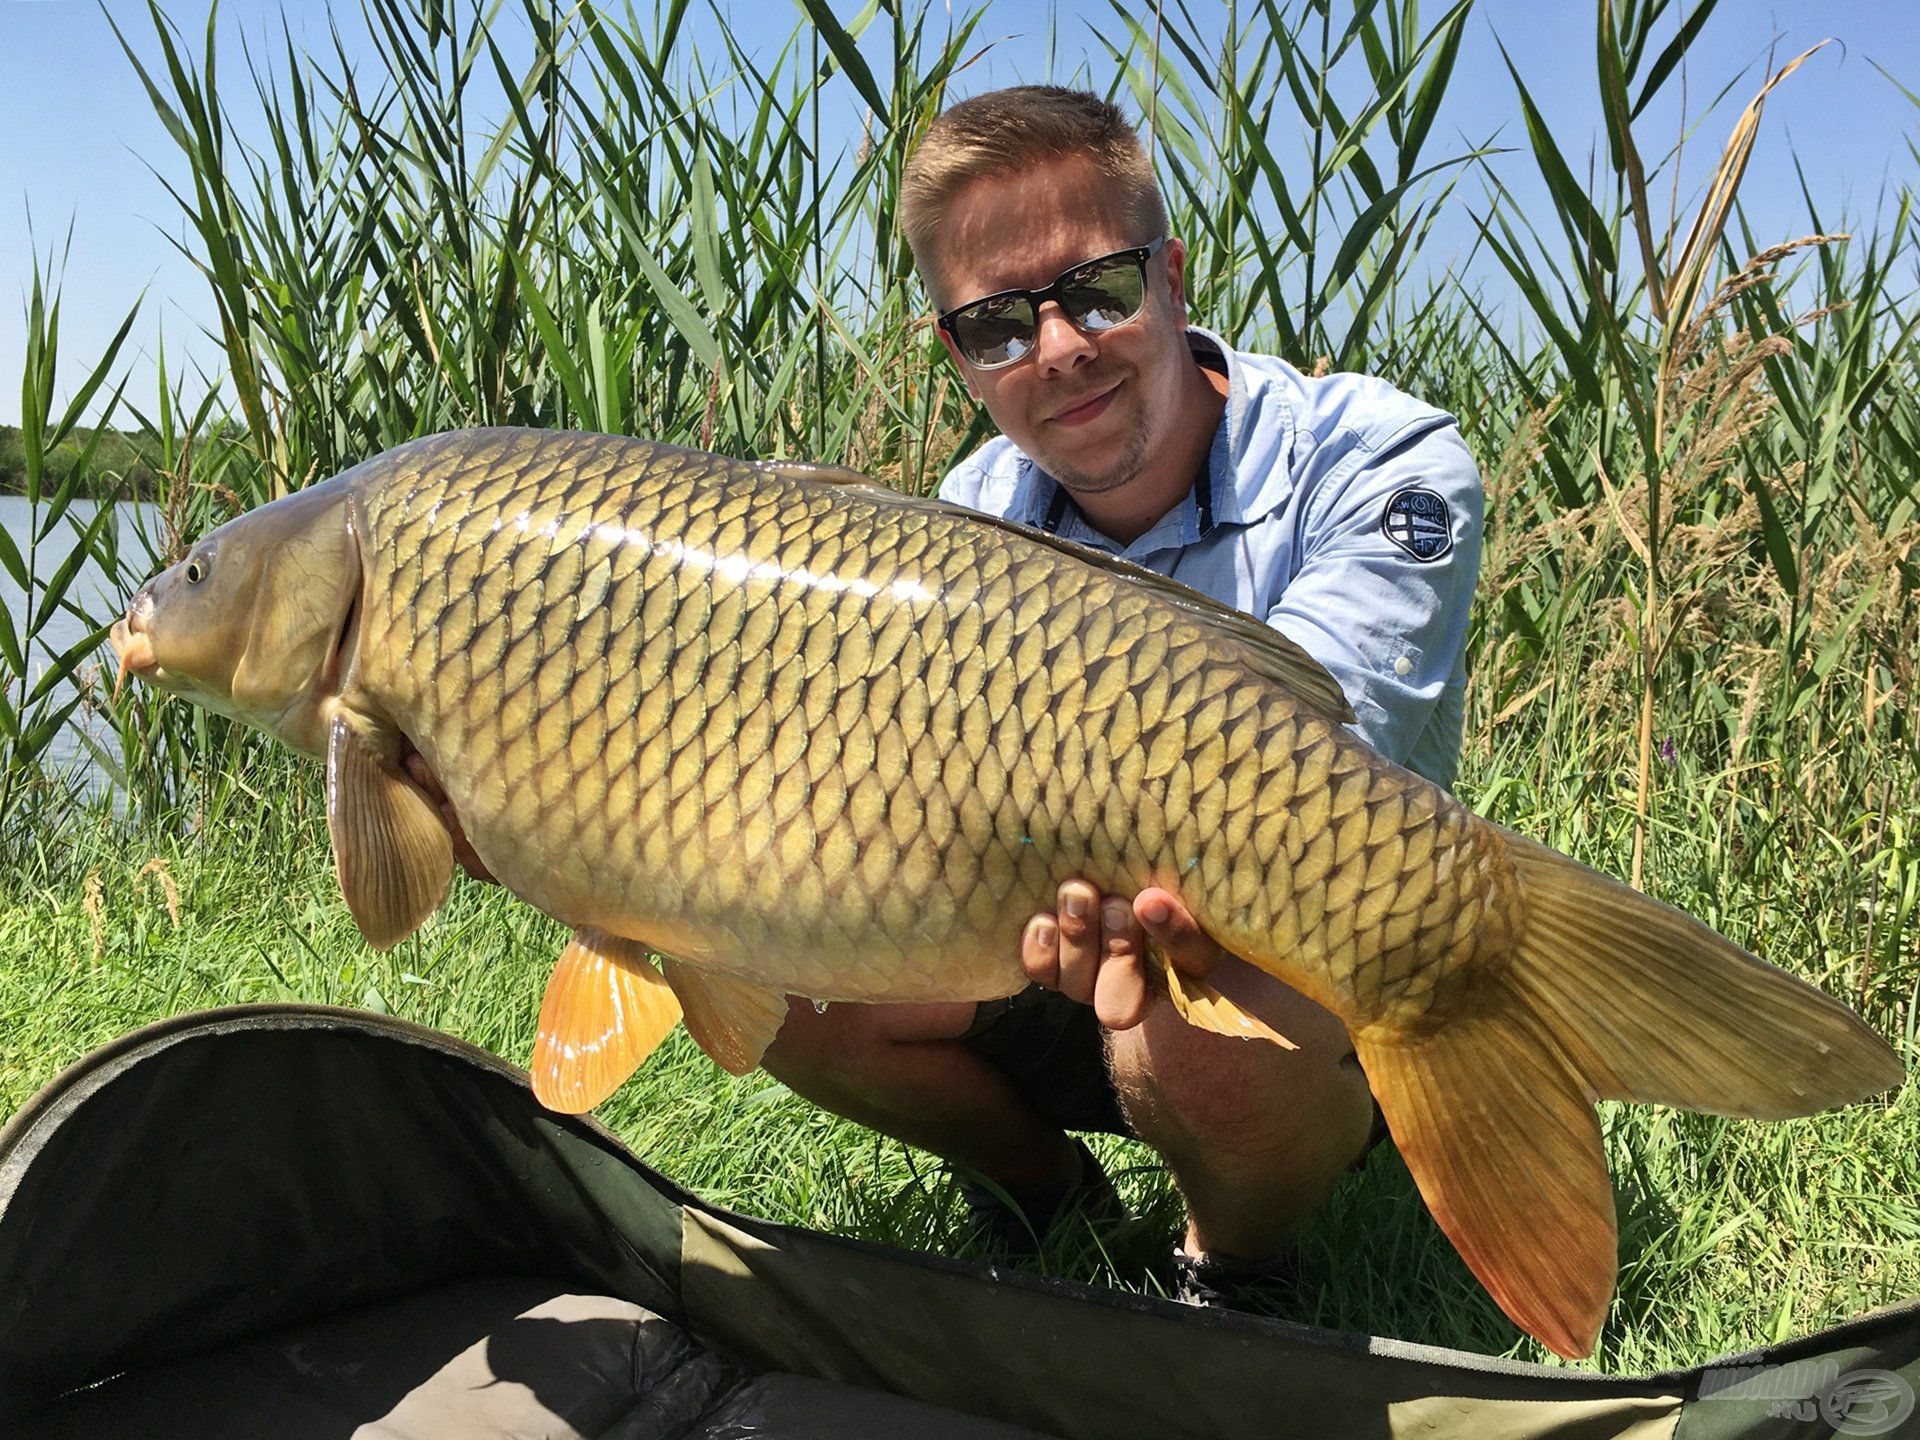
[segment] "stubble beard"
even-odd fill
[[[1124,487],[1138,477],[1143,467],[1148,447],[1145,414],[1137,414],[1125,439],[1122,453],[1114,462],[1098,471],[1082,469],[1069,460],[1037,456],[1046,472],[1064,489],[1074,495],[1091,495],[1106,494]]]

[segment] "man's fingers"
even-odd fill
[[[404,758],[404,765],[409,775],[421,788],[437,808],[446,804],[446,794],[423,756],[416,752],[410,752]]]
[[[1070,880],[1060,886],[1058,896],[1059,969],[1057,989],[1069,998],[1084,1004],[1092,1002],[1102,943],[1098,892],[1086,881]]]
[[[471,878],[489,884],[499,883],[467,839],[450,806],[442,805],[442,816],[447,820],[454,858]]]
[[[1150,887],[1136,896],[1132,910],[1147,933],[1160,945],[1171,963],[1186,974],[1203,978],[1215,968],[1223,953],[1204,932],[1184,905],[1167,890]]]
[[[1059,989],[1059,959],[1057,922],[1055,915],[1042,913],[1032,917],[1023,933],[1021,948],[1021,964],[1029,980],[1050,989]]]
[[[1102,903],[1102,953],[1092,1003],[1101,1025],[1116,1030],[1131,1028],[1144,1018],[1150,1001],[1145,962],[1145,936],[1127,900],[1113,896]]]
[[[1222,955],[1177,898],[1161,888],[1144,891],[1131,903],[1120,897],[1105,897],[1089,882],[1074,878],[1059,886],[1056,914],[1039,913],[1029,921],[1021,940],[1021,965],[1030,980],[1094,1008],[1100,1023],[1110,1029],[1128,1029],[1143,1020],[1155,994],[1149,982],[1146,945],[1150,934],[1184,974],[1206,975]]]

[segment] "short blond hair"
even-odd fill
[[[1115,184],[1143,243],[1166,234],[1167,214],[1164,198],[1137,133],[1117,106],[1093,93],[1047,84],[999,89],[958,102],[934,120],[907,163],[901,182],[899,221],[924,284],[944,304],[937,291],[935,238],[945,209],[955,195],[978,179],[1017,172],[1035,163],[1073,155],[1085,155]]]

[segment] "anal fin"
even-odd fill
[[[783,993],[668,958],[662,962],[666,978],[682,1005],[687,1028],[701,1048],[728,1073],[742,1076],[755,1068],[787,1017],[788,1001]]]
[[[1158,970],[1176,1010],[1187,1023],[1199,1029],[1236,1038],[1265,1040],[1288,1050],[1298,1049],[1296,1044],[1232,1001],[1205,980],[1184,973],[1171,963],[1157,944],[1148,943],[1149,962]]]
[[[679,1021],[682,1009],[676,995],[649,960],[646,946],[588,928],[577,930],[555,965],[543,999],[536,1042],[530,1065],[536,1097],[551,1110],[580,1114],[595,1107],[632,1075]]]
[[[329,726],[327,764],[327,814],[337,878],[349,909],[366,940],[377,950],[387,950],[412,933],[441,905],[450,887],[453,860],[450,836],[436,807],[399,765],[397,737],[389,755],[377,736],[365,734],[345,715],[336,715]]]

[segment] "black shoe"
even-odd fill
[[[1109,1177],[1085,1143],[1076,1138],[1072,1141],[1080,1162],[1079,1174],[1066,1183],[1048,1183],[1019,1187],[999,1186],[974,1175],[954,1174],[954,1182],[964,1202],[969,1240],[1008,1258],[1032,1258],[1038,1255],[1041,1240],[1059,1219],[1075,1208],[1097,1218],[1125,1219],[1127,1211]]]
[[[1295,1246],[1289,1245],[1273,1257],[1258,1261],[1217,1254],[1193,1255],[1177,1245],[1172,1254],[1173,1298],[1182,1303],[1259,1314],[1270,1314],[1299,1288],[1303,1272],[1301,1254]]]

